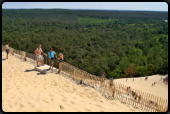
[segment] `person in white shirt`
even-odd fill
[[[6,46],[7,58],[8,59],[9,47],[9,42],[6,42]]]
[[[129,87],[128,92],[128,96],[131,91],[130,85]]]
[[[36,50],[35,49],[35,53],[37,56],[37,67],[39,67],[38,62],[39,61],[41,61],[41,65],[44,66],[42,59],[41,52],[44,54],[46,54],[42,51],[41,46],[40,44]]]

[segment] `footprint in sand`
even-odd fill
[[[71,104],[75,104],[75,102],[71,101]]]
[[[34,108],[35,106],[29,102],[28,103],[31,108]]]
[[[18,103],[19,102],[15,102],[15,107]]]
[[[102,106],[98,105],[96,105],[97,107],[102,108]]]
[[[20,108],[23,108],[25,106],[22,104],[20,104]]]
[[[135,111],[136,110],[130,109],[131,111]]]
[[[9,107],[12,108],[13,106],[9,104]]]
[[[60,99],[65,102],[68,100],[64,99]]]
[[[90,109],[86,109],[87,113],[88,112],[92,111]]]
[[[103,103],[103,101],[101,100],[99,101]]]
[[[60,109],[61,109],[65,108],[61,105],[59,105]]]
[[[78,95],[81,97],[83,97],[83,95]]]
[[[112,102],[111,104],[116,104]]]
[[[8,100],[6,101],[9,103],[12,101]]]
[[[51,98],[51,102],[55,101],[53,100],[55,99]]]
[[[51,94],[48,95],[51,97],[53,97],[53,95]]]
[[[44,101],[42,102],[49,103],[49,102],[45,100],[41,100]]]
[[[64,95],[61,95],[65,100],[66,98]]]

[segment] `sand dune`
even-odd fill
[[[6,112],[140,112],[144,110],[136,109],[131,106],[126,104],[122,104],[119,100],[108,100],[98,92],[93,89],[93,88],[75,84],[68,79],[58,74],[52,73],[43,75],[38,72],[33,70],[34,66],[27,62],[22,62],[13,56],[9,54],[9,59],[5,60],[2,60],[2,110]],[[137,89],[141,89],[143,91],[147,91],[149,88],[149,92],[153,92],[153,93],[164,98],[168,98],[168,89],[167,85],[163,84],[156,79],[158,83],[153,87],[151,88],[150,80],[151,78],[149,77],[148,81],[137,81],[136,77],[134,82],[131,82],[130,79],[125,83],[125,79],[119,79],[115,81],[121,82],[130,86]],[[4,51],[2,54],[2,59],[6,59],[6,54]],[[140,85],[136,88],[135,84]],[[142,85],[144,87],[139,87]]]
[[[164,82],[163,84],[163,80],[160,81],[161,76],[163,78],[167,77],[166,76],[154,75],[150,76],[148,76],[148,80],[147,81],[143,80],[146,78],[144,77],[142,77],[134,78],[134,80],[133,82],[133,78],[128,78],[127,82],[126,83],[126,78],[118,79],[114,81],[117,82],[118,82],[130,87],[136,90],[141,90],[139,91],[144,92],[155,95],[156,96],[162,97],[164,99],[168,99],[168,84],[167,86]],[[152,87],[152,83],[154,83],[154,82],[158,82],[153,86]]]

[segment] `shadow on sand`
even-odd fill
[[[46,75],[43,73],[37,73],[37,75]]]
[[[3,59],[1,60],[5,60],[7,59]]]
[[[35,69],[30,69],[32,70],[25,70],[25,72],[36,71]]]

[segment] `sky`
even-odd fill
[[[56,8],[67,9],[92,9],[109,10],[134,10],[151,11],[168,11],[168,4],[165,2],[4,2],[2,5],[2,9],[31,9],[35,8],[50,9]]]

